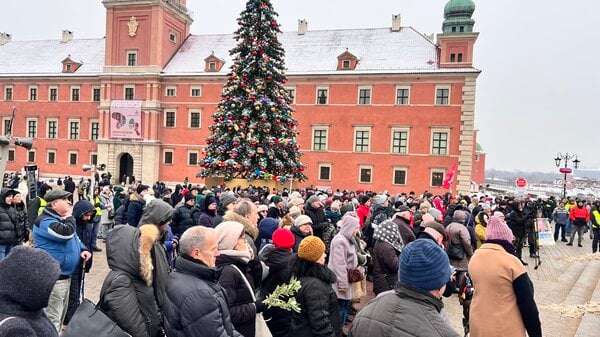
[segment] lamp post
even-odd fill
[[[12,134],[12,130],[15,116],[16,112],[16,107],[13,106],[11,118],[5,134],[0,136],[0,176],[3,179],[5,172],[8,159],[9,149],[11,141],[17,146],[23,147],[29,150],[32,148],[33,142],[33,138],[15,138],[13,139]]]
[[[88,198],[91,203],[94,204],[95,182],[94,172],[98,171],[102,171],[106,169],[106,165],[105,164],[95,165],[84,164],[81,169],[85,172],[89,171],[90,173],[90,185],[91,197],[88,193]]]
[[[582,162],[578,158],[578,154],[572,154],[566,153],[564,154],[558,153],[556,158],[554,158],[556,166],[559,168],[559,172],[564,174],[563,185],[563,195],[562,199],[565,200],[566,196],[567,174],[572,173],[572,169],[568,167],[569,161],[571,159],[575,169],[577,169],[580,162]],[[563,162],[564,162],[564,167],[561,167]]]

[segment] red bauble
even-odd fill
[[[252,54],[253,56],[257,56],[258,54],[258,52],[257,51],[253,51]]]
[[[286,79],[282,79],[281,82],[283,84],[285,84],[287,82]]]
[[[267,79],[268,81],[272,81],[273,80],[272,76],[268,76]]]
[[[245,80],[248,76],[248,74],[247,73],[243,73],[242,76]]]
[[[299,169],[301,172],[304,171],[305,168],[303,167],[305,166],[301,166]]]

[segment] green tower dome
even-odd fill
[[[471,18],[475,10],[475,3],[471,0],[451,0],[445,5],[444,12],[444,20],[442,29],[444,33],[455,33],[472,32],[475,21]]]

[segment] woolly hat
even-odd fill
[[[454,213],[452,218],[453,222],[458,222],[463,223],[466,219],[466,212],[461,210],[456,210]]]
[[[241,223],[234,221],[224,221],[215,227],[215,233],[217,237],[218,250],[233,250],[244,231],[244,227]]]
[[[262,204],[258,206],[257,209],[258,212],[267,211],[268,211],[268,206],[263,204]]]
[[[491,240],[502,240],[510,242],[514,241],[513,240],[513,234],[507,224],[494,215],[489,220],[486,229],[486,239]]]
[[[306,203],[309,205],[310,205],[315,202],[317,201],[321,202],[321,200],[318,196],[314,195],[313,195],[308,198]]]
[[[282,197],[278,195],[276,195],[272,197],[271,200],[275,205],[278,203],[283,201]]]
[[[139,195],[140,194],[145,190],[149,190],[151,188],[147,185],[141,184],[139,184],[136,189],[136,191]]]
[[[430,207],[432,208],[429,208],[428,212],[434,219],[437,218],[442,215],[442,212],[436,208],[434,207]]]
[[[400,253],[399,274],[399,282],[424,291],[436,290],[441,288],[450,280],[451,272],[448,256],[444,250],[431,240],[423,239],[417,239],[404,247],[401,255]]]
[[[4,258],[0,263],[0,284],[2,284],[2,295],[3,301],[18,304],[28,311],[37,311],[48,306],[49,298],[55,283],[61,272],[59,264],[47,253],[44,250],[22,246],[17,246],[11,249],[11,253]]]
[[[289,208],[288,214],[293,218],[295,218],[301,215],[301,211],[299,207],[295,206],[293,206]]]
[[[387,196],[383,194],[377,194],[373,199],[374,204],[379,205],[383,205],[387,199]]]
[[[499,217],[497,218],[504,217],[505,217],[504,213],[503,213],[499,211],[495,211],[493,214],[494,217]]]
[[[297,217],[294,223],[295,226],[298,227],[302,226],[303,224],[307,224],[307,223],[312,225],[312,221],[310,217],[306,215],[301,215]]]
[[[186,193],[184,198],[186,203],[191,200],[196,200],[196,196],[195,196],[190,193]]]
[[[267,217],[260,221],[258,225],[259,231],[259,238],[262,239],[268,240],[272,240],[272,236],[274,232],[278,227],[279,221],[273,218]]]
[[[369,196],[365,195],[361,195],[359,198],[359,203],[361,204],[365,204],[370,199]]]
[[[227,207],[228,205],[237,201],[237,198],[233,193],[227,192],[223,193],[222,193],[220,197],[220,201],[223,207]]]
[[[297,254],[299,259],[308,261],[315,262],[321,258],[325,252],[325,245],[322,240],[318,237],[314,236],[308,236],[301,241],[299,245]]]
[[[302,205],[304,204],[304,200],[300,197],[296,198],[291,198],[289,201],[289,205],[297,206]]]
[[[295,243],[295,238],[293,234],[290,230],[281,228],[274,231],[272,236],[272,240],[275,247],[286,249],[292,249]]]

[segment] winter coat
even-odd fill
[[[280,208],[273,206],[271,206],[268,210],[267,218],[268,217],[275,219],[279,219],[283,217],[283,212]]]
[[[475,232],[477,240],[477,244],[476,247],[477,249],[480,248],[483,243],[485,243],[486,239],[486,227],[482,224],[476,224],[475,228]]]
[[[569,221],[570,214],[564,207],[560,207],[560,206],[555,208],[552,214],[552,217],[555,223],[558,224],[566,225]]]
[[[337,281],[331,285],[339,299],[349,300],[353,300],[353,289],[352,285],[348,280],[348,269],[357,268],[358,264],[357,254],[353,241],[353,232],[359,228],[359,220],[349,212],[342,219],[340,232],[335,236],[331,243],[330,254],[328,263],[328,267],[336,276]],[[342,293],[337,289],[345,287],[346,291]]]
[[[370,208],[363,204],[362,204],[360,205],[359,205],[356,211],[359,222],[361,229],[362,229],[364,225],[366,220],[370,215]]]
[[[108,224],[112,222],[112,219],[108,218],[110,214],[113,209],[113,200],[114,196],[113,196],[112,192],[108,193],[110,194],[100,193],[99,197],[101,205],[104,210],[101,215],[100,224]]]
[[[245,337],[255,337],[255,330],[256,308],[253,300],[252,295],[240,273],[232,266],[235,265],[246,277],[250,285],[254,284],[254,280],[249,268],[248,264],[238,257],[221,254],[217,256],[216,263],[217,267],[221,269],[221,274],[219,278],[219,284],[224,288],[231,317],[231,320],[236,330]]]
[[[167,295],[164,306],[164,324],[167,335],[171,337],[193,337],[197,336],[210,337],[237,337],[241,336],[234,328],[232,323],[225,292],[218,282],[219,278],[219,271],[208,267],[200,261],[184,256],[182,256],[176,260],[176,270],[170,275],[166,290]]]
[[[514,237],[523,237],[526,231],[528,231],[530,227],[529,222],[529,215],[525,212],[517,209],[512,211],[506,216],[506,220],[507,224],[513,233]]]
[[[76,222],[76,233],[80,240],[90,252],[92,251],[93,229],[94,224],[91,220],[86,223],[82,223],[81,218],[84,214],[95,210],[94,206],[87,200],[83,199],[76,203],[73,209],[73,216]],[[90,270],[92,265],[92,257],[85,263],[85,269],[87,273]]]
[[[82,250],[88,250],[77,236],[75,219],[71,216],[66,218],[62,218],[50,208],[46,208],[37,219],[33,227],[34,241],[35,247],[44,250],[57,261],[59,262],[61,269],[61,276],[71,276],[75,271],[81,260],[80,254]]]
[[[446,233],[447,237],[449,237],[453,244],[462,246],[464,252],[464,256],[462,260],[450,258],[450,264],[455,268],[463,270],[467,270],[469,261],[473,253],[473,249],[471,245],[471,238],[468,229],[463,224],[455,222],[451,222],[446,228]]]
[[[15,245],[19,243],[19,239],[23,236],[23,233],[19,233],[18,226],[18,214],[15,208],[5,203],[5,198],[10,194],[14,194],[13,190],[3,188],[0,192],[0,244],[9,245]]]
[[[29,229],[32,227],[28,223],[27,209],[23,201],[19,204],[12,204],[17,213],[17,232],[19,236],[19,241],[27,241],[29,238]]]
[[[366,305],[355,317],[348,336],[353,337],[376,336],[412,337],[456,337],[460,336],[440,313],[443,307],[443,302],[425,291],[397,284],[392,292],[377,297]]]
[[[126,219],[128,224],[136,228],[140,223],[141,215],[142,217],[144,207],[146,202],[142,196],[138,193],[130,194],[129,200],[127,204],[127,209],[126,213],[127,215]]]
[[[173,220],[171,224],[172,230],[174,235],[180,238],[183,233],[186,230],[191,227],[195,224],[192,218],[192,210],[194,206],[189,205],[185,204],[181,207],[177,208],[174,212],[173,216]]]
[[[525,268],[517,257],[505,251],[500,244],[486,243],[481,246],[472,257],[468,270],[476,290],[471,301],[470,318],[471,337],[499,337],[504,336],[525,337],[526,329],[530,337],[542,337],[538,310],[533,297],[533,285],[526,272]]]
[[[210,228],[212,228],[216,227],[216,222],[215,224],[216,216],[216,209],[214,214],[210,213],[208,209],[210,203],[208,202],[207,198],[203,198],[199,203],[197,208],[201,210],[201,213],[198,222],[201,225]]]
[[[116,227],[108,233],[107,238],[106,250],[108,264],[111,270],[104,281],[100,295],[101,309],[123,329],[134,337],[158,337],[159,329],[162,324],[161,308],[158,301],[157,277],[162,271],[155,269],[159,267],[156,263],[158,252],[156,245],[160,235],[158,227],[151,225],[142,225],[137,228],[125,225]],[[164,293],[159,297],[164,298]]]
[[[269,268],[269,274],[262,284],[260,298],[263,299],[273,292],[277,286],[284,284],[289,282],[291,274],[291,264],[294,254],[289,250],[273,247],[269,247],[262,252],[260,258]],[[274,337],[285,337],[289,336],[289,327],[291,320],[291,312],[273,307],[264,311],[264,317],[271,332]]]
[[[296,276],[301,283],[301,289],[295,294],[295,298],[301,310],[301,313],[293,312],[290,327],[289,335],[295,337],[341,337],[342,333],[340,327],[337,296],[331,286],[336,280],[335,274],[327,267],[313,262],[305,261],[299,259],[295,257],[292,263],[292,274]]]
[[[306,237],[311,235],[313,235],[309,233],[307,234],[301,231],[296,225],[291,225],[293,226],[289,229],[293,234],[295,238],[295,244],[294,242],[293,253],[297,253],[300,242]]]
[[[570,218],[574,225],[585,226],[590,220],[590,213],[588,209],[584,206],[580,208],[579,206],[571,208],[570,213]]]
[[[409,220],[407,220],[399,215],[395,215],[393,219],[394,223],[396,223],[397,224],[402,238],[402,242],[406,245],[411,242],[417,239],[414,231],[410,228]]]
[[[399,252],[390,244],[382,240],[377,240],[373,250],[373,271],[374,275],[373,286],[373,291],[376,295],[382,292],[392,290],[398,280],[399,256]]]
[[[322,207],[316,208],[312,207],[310,204],[305,207],[305,214],[311,218],[312,222],[313,235],[317,236],[323,240],[323,231],[328,224],[329,226],[329,222],[324,211]]]

